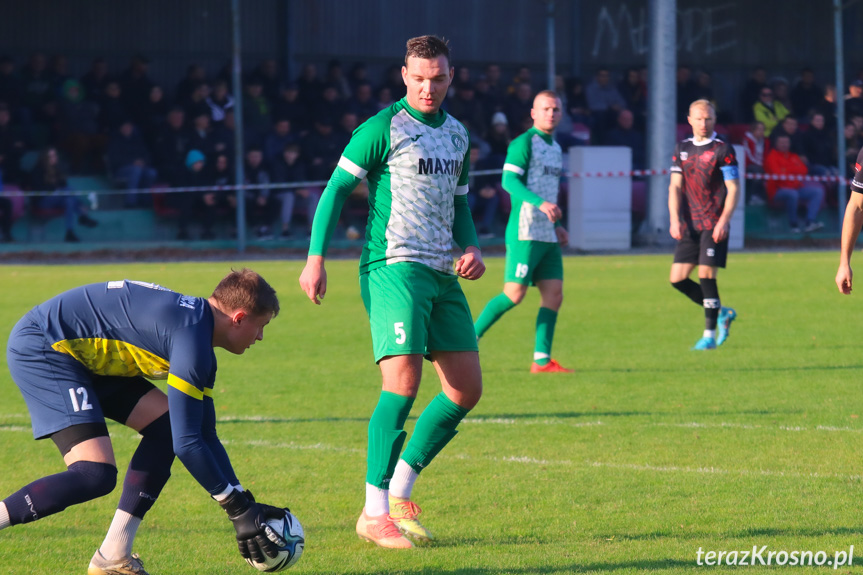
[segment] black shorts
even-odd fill
[[[728,238],[716,244],[712,237],[713,230],[699,231],[688,229],[683,234],[682,239],[678,241],[674,255],[674,263],[680,263],[721,268],[725,268],[726,264],[728,248]]]

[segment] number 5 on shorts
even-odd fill
[[[395,344],[404,344],[406,340],[406,333],[404,329],[404,322],[394,322],[394,331],[396,335]]]

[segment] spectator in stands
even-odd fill
[[[20,185],[22,176],[20,164],[21,159],[28,149],[28,143],[23,129],[18,125],[13,125],[10,107],[4,102],[0,102],[0,175],[6,184],[16,184]]]
[[[518,134],[522,133],[522,122],[525,117],[530,118],[530,111],[533,105],[533,95],[529,84],[524,82],[516,85],[515,92],[507,97],[505,104],[505,114],[510,126],[514,128]]]
[[[199,64],[193,63],[188,66],[185,76],[181,79],[176,87],[174,95],[176,103],[186,108],[192,97],[192,94],[201,84],[206,83],[206,73],[204,68]]]
[[[368,77],[368,72],[366,64],[363,62],[355,62],[352,66],[349,72],[348,77],[349,86],[351,90],[351,94],[355,96],[358,86],[361,84],[370,84]]]
[[[486,113],[481,103],[476,97],[474,87],[470,82],[461,82],[455,87],[456,93],[454,98],[447,100],[447,109],[453,116],[461,121],[466,121],[482,134],[486,125]]]
[[[492,118],[491,125],[486,140],[490,148],[488,155],[500,160],[500,167],[503,167],[503,160],[506,155],[506,151],[512,139],[509,129],[508,117],[501,112],[496,112]]]
[[[790,139],[790,151],[798,155],[803,162],[808,165],[809,161],[805,154],[805,146],[803,136],[799,129],[799,124],[795,116],[789,114],[775,127],[770,136],[771,145],[775,148],[775,142],[778,137],[787,135]]]
[[[79,242],[80,240],[74,231],[76,222],[87,227],[95,227],[99,223],[87,215],[87,209],[79,196],[65,193],[69,191],[67,179],[56,148],[49,146],[41,151],[36,167],[30,174],[29,191],[34,192],[53,192],[47,195],[30,195],[29,200],[29,207],[32,213],[57,210],[63,210],[66,231],[64,239],[67,242]]]
[[[284,82],[277,61],[273,58],[265,58],[253,72],[253,76],[261,83],[263,94],[270,104],[271,109],[274,107],[280,96],[281,88]]]
[[[92,61],[90,69],[84,75],[80,80],[85,98],[93,103],[100,104],[105,95],[105,90],[109,81],[112,79],[109,70],[107,61],[101,57],[97,57]]]
[[[216,154],[226,154],[233,159],[236,145],[235,138],[235,119],[234,108],[228,108],[225,112],[224,119],[212,129],[211,135],[213,144],[213,148]]]
[[[228,84],[223,80],[217,80],[214,84],[211,92],[208,96],[205,101],[210,110],[211,123],[215,128],[224,121],[226,111],[233,108],[235,104],[233,96],[228,92]]]
[[[692,78],[692,73],[690,68],[686,65],[682,65],[677,68],[676,74],[677,92],[677,106],[676,123],[685,125],[688,121],[690,103],[698,99],[697,95],[697,87],[695,82]]]
[[[154,163],[160,179],[172,186],[178,186],[184,170],[184,162],[189,149],[188,133],[185,127],[185,113],[182,107],[174,106],[169,109],[164,126],[158,130],[153,148],[155,154]]]
[[[277,118],[273,125],[272,129],[267,135],[264,141],[263,150],[265,162],[274,167],[274,163],[281,158],[286,146],[299,140],[299,136],[292,132],[290,120],[286,118]]]
[[[845,114],[846,118],[850,118],[854,116],[863,116],[863,80],[857,79],[852,82],[848,88],[848,93],[845,97]]]
[[[353,96],[347,103],[347,109],[357,115],[360,123],[364,122],[369,118],[373,116],[378,112],[378,108],[374,100],[372,86],[367,82],[363,82],[356,85]]]
[[[753,121],[744,137],[744,143],[746,162],[746,173],[764,174],[764,159],[770,148],[769,140],[765,136],[764,124],[758,121]],[[747,183],[747,193],[749,205],[764,205],[767,201],[763,180],[750,179]]]
[[[696,77],[692,91],[696,99],[704,99],[709,101],[715,108],[715,95],[712,86],[712,78],[710,74],[702,69],[696,73]]]
[[[809,174],[816,176],[834,176],[839,175],[837,166],[836,147],[836,136],[827,130],[824,115],[817,111],[811,113],[808,129],[802,135],[805,155],[808,160]]]
[[[321,187],[303,187],[301,188],[287,188],[279,191],[278,196],[281,201],[281,238],[289,238],[292,234],[291,227],[293,216],[296,210],[296,199],[300,200],[300,207],[306,218],[309,231],[322,191]],[[282,183],[295,183],[308,181],[304,162],[301,157],[301,150],[298,143],[290,143],[283,149],[281,157],[277,159],[273,165],[273,182]]]
[[[770,87],[765,86],[760,92],[758,101],[752,107],[754,119],[762,123],[765,128],[765,136],[769,137],[772,131],[789,113],[788,109],[780,102],[775,102],[773,91]]]
[[[342,114],[339,120],[339,125],[336,131],[336,136],[341,139],[340,144],[347,145],[350,138],[359,125],[359,120],[357,116],[353,111],[345,110]]]
[[[584,91],[588,107],[594,120],[593,127],[597,130],[600,141],[605,131],[614,125],[617,114],[620,110],[625,108],[626,104],[621,94],[611,82],[611,72],[606,68],[600,68],[597,72],[594,80],[589,83]]]
[[[132,59],[128,68],[120,75],[120,84],[124,103],[128,112],[137,125],[142,125],[145,120],[146,105],[153,82],[148,75],[149,65],[149,60],[139,53]]]
[[[164,126],[169,109],[169,106],[163,90],[160,85],[154,84],[151,88],[145,112],[145,122],[141,129],[142,134],[145,140],[152,150],[158,132]]]
[[[271,190],[267,187],[245,190],[247,222],[255,231],[256,237],[260,240],[272,239],[270,227],[273,219]],[[251,146],[246,150],[244,170],[245,184],[260,185],[266,185],[271,183],[270,174],[268,168],[264,162],[262,150],[256,146]]]
[[[632,151],[632,169],[639,170],[645,169],[646,165],[646,146],[645,135],[640,131],[635,129],[633,113],[627,109],[623,109],[618,114],[616,127],[610,130],[606,135],[604,145],[611,146],[622,146],[629,147]]]
[[[487,93],[498,102],[502,102],[505,96],[505,89],[502,84],[501,75],[501,70],[500,65],[493,63],[486,65],[485,74],[489,89]]]
[[[500,176],[471,176],[468,189],[468,202],[479,236],[485,238],[494,237],[494,227],[502,190],[499,184]],[[469,175],[481,170],[502,169],[503,162],[491,157],[480,159],[480,148],[472,142],[470,150],[470,164]]]
[[[850,121],[845,124],[844,130],[845,142],[845,177],[852,180],[857,171],[856,166],[856,158],[863,143],[863,139],[860,135],[855,124]]]
[[[384,78],[383,86],[389,88],[392,97],[394,101],[398,101],[406,95],[406,87],[401,72],[401,65],[391,65],[386,70]]]
[[[807,232],[813,232],[823,227],[823,223],[816,220],[824,198],[824,191],[823,187],[813,182],[793,180],[780,181],[776,180],[768,180],[766,184],[767,195],[770,203],[779,207],[784,207],[787,212],[789,227],[793,233]],[[798,155],[790,151],[790,137],[783,135],[776,139],[774,148],[769,151],[765,159],[764,167],[767,174],[777,175],[804,176],[808,174],[808,170],[805,164]],[[801,204],[805,206],[806,214],[804,224],[801,228],[798,215],[798,209]]]
[[[831,131],[835,131],[836,127],[836,86],[829,84],[824,87],[824,95],[816,107],[816,110],[824,116],[826,128]]]
[[[347,79],[344,74],[340,61],[336,59],[331,59],[328,64],[325,83],[329,85],[334,86],[337,92],[337,97],[340,101],[344,101],[351,97],[352,93],[351,87]]]
[[[230,186],[234,185],[236,181],[234,168],[230,156],[224,153],[217,153],[213,161],[209,162],[208,177],[208,185],[213,186]],[[232,229],[236,229],[236,190],[218,190],[213,192],[214,196],[217,215],[223,217],[228,220]]]
[[[152,162],[148,148],[132,120],[128,119],[122,123],[117,131],[109,140],[107,150],[108,161],[114,178],[124,181],[128,190],[138,190],[152,188],[156,180],[157,172],[152,166]],[[131,191],[125,194],[124,202],[127,207],[140,207],[144,203],[145,195],[135,191]]]
[[[265,135],[271,126],[271,110],[268,100],[263,94],[262,83],[255,77],[251,77],[247,83],[245,95],[243,102],[243,122],[244,140],[247,146],[260,146]]]
[[[329,117],[335,119],[340,118],[345,106],[344,102],[339,97],[339,92],[335,85],[330,84],[326,84],[322,90],[321,97],[313,109],[313,115],[316,117]]]
[[[506,92],[509,96],[516,94],[519,90],[519,86],[526,85],[530,88],[529,92],[533,95],[532,76],[530,68],[526,66],[520,66],[515,75],[514,75],[510,84],[507,88]]]
[[[771,80],[771,86],[773,90],[774,104],[782,104],[789,114],[791,113],[792,107],[790,96],[790,90],[788,82],[784,77],[776,77]]]
[[[29,120],[37,124],[46,124],[54,119],[54,108],[55,94],[50,74],[46,66],[46,59],[43,53],[37,51],[32,53],[28,62],[22,70],[21,79],[22,95],[23,99],[22,103],[27,112]]]
[[[634,67],[629,67],[618,86],[619,91],[623,97],[626,107],[633,114],[635,125],[642,132],[646,125],[646,115],[647,109],[646,105],[647,93],[647,89],[646,85],[641,79],[638,69]],[[569,99],[572,97],[570,90],[566,90],[566,98],[562,98],[566,111],[570,109]]]
[[[307,63],[302,68],[301,74],[296,82],[299,92],[299,99],[304,105],[306,109],[311,110],[315,107],[320,97],[323,90],[323,82],[318,76],[317,67],[311,63]]]
[[[97,171],[102,162],[106,141],[105,137],[100,132],[97,121],[98,107],[92,102],[84,99],[83,92],[78,81],[73,79],[69,79],[63,84],[59,107],[59,119],[58,134],[62,148],[71,162],[71,168],[74,173],[92,173]]]
[[[21,103],[22,95],[22,89],[20,77],[15,70],[15,62],[9,55],[2,55],[0,58],[0,102],[4,102],[9,108],[10,113],[16,113]]]
[[[216,152],[215,143],[211,133],[210,114],[208,108],[198,108],[196,114],[191,117],[191,125],[188,131],[188,144],[189,150],[196,150],[204,154],[205,158],[209,161]]]
[[[210,106],[207,103],[207,98],[209,97],[210,89],[208,84],[202,82],[193,86],[189,95],[185,102],[184,106],[187,118],[194,118],[202,114],[209,116],[211,112]]]
[[[298,85],[294,82],[288,82],[281,91],[281,96],[275,109],[275,116],[281,118],[285,118],[289,120],[295,133],[302,136],[307,132],[310,126],[310,113],[304,102],[300,99]]]
[[[169,198],[179,211],[177,240],[189,240],[189,224],[193,221],[199,221],[202,226],[201,240],[209,240],[214,239],[213,227],[216,222],[216,194],[212,192],[194,192],[190,191],[170,193]],[[209,173],[205,171],[206,159],[205,154],[201,151],[193,148],[189,150],[185,159],[185,169],[181,182],[182,187],[202,187],[210,185]]]
[[[381,86],[377,92],[377,99],[376,104],[379,111],[387,108],[394,103],[391,90],[388,86]]]
[[[11,231],[13,220],[13,208],[12,201],[6,197],[0,196],[0,243],[7,243],[14,242],[14,238]],[[2,189],[2,182],[0,182],[0,189]]]
[[[99,111],[97,119],[101,133],[107,136],[118,128],[121,122],[129,116],[124,102],[122,98],[122,90],[118,82],[112,80],[107,83],[104,92],[104,96],[99,104]]]
[[[766,80],[767,79],[766,70],[762,67],[758,67],[752,70],[746,83],[740,94],[740,107],[742,112],[742,116],[745,123],[750,123],[756,119],[754,116],[754,106],[760,99],[763,89],[768,87]]]
[[[65,55],[61,54],[55,54],[51,56],[48,68],[48,74],[52,85],[51,87],[53,94],[61,94],[63,85],[66,81],[72,78],[68,72],[68,61]]]
[[[810,115],[817,109],[822,98],[822,89],[815,82],[815,73],[809,68],[805,68],[801,70],[799,79],[792,89],[790,95],[793,114],[802,122],[810,118]]]
[[[577,77],[572,77],[566,82],[567,88],[567,96],[565,100],[568,114],[572,120],[574,130],[578,130],[580,125],[589,130],[592,123],[592,119],[590,115],[590,109],[588,105],[583,83],[581,79]],[[583,139],[589,139],[589,134],[588,137]]]
[[[306,163],[307,176],[313,181],[328,180],[334,170],[342,152],[341,139],[335,134],[333,118],[327,117],[315,117],[314,122],[314,128],[300,143]]]

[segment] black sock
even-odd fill
[[[716,330],[718,317],[721,307],[716,279],[705,278],[701,278],[701,286],[704,296],[703,304],[705,315],[705,329],[712,330]]]
[[[79,461],[70,465],[67,471],[42,478],[31,483],[3,500],[8,512],[11,525],[32,522],[63,510],[72,505],[82,503],[110,493],[116,485],[117,469],[113,465],[86,461]]]
[[[689,278],[676,282],[672,282],[672,286],[688,297],[695,303],[700,306],[702,306],[704,297],[702,290],[702,286]]]
[[[174,453],[168,412],[140,431],[143,437],[130,462],[124,481],[123,489],[118,508],[138,518],[142,518],[155,502],[170,476],[170,469],[174,459]]]

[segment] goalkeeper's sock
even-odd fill
[[[85,461],[78,461],[68,466],[67,471],[38,479],[3,500],[11,525],[28,523],[61,511],[72,505],[79,504],[106,495],[112,491],[116,485],[117,470],[115,466],[104,463]]]
[[[418,472],[411,467],[404,459],[399,459],[396,466],[390,486],[390,493],[392,496],[404,499],[410,499],[413,487],[415,482],[418,477]]]
[[[481,338],[490,327],[502,316],[516,305],[505,293],[501,293],[488,302],[475,323],[475,329],[477,338]]]
[[[537,315],[536,326],[534,361],[540,366],[544,366],[549,363],[551,356],[551,350],[558,313],[550,308],[540,307]]]
[[[115,515],[104,540],[99,550],[105,559],[112,561],[117,561],[130,556],[132,551],[133,542],[138,528],[143,519],[136,517],[125,511],[118,509],[115,513]]]
[[[139,518],[143,518],[155,502],[169,478],[174,456],[169,416],[168,411],[140,431],[142,438],[131,460],[124,480],[123,489],[117,508]]]
[[[405,449],[402,459],[418,473],[428,466],[434,458],[453,437],[457,434],[456,427],[467,414],[469,410],[455,403],[441,391],[431,402],[421,414],[417,421],[410,441]]]
[[[698,305],[703,305],[703,298],[705,297],[702,290],[702,285],[694,281],[690,278],[684,278],[686,279],[676,282],[672,282],[672,286],[685,295]]]
[[[0,530],[10,526],[11,525],[9,515],[5,503],[0,502]]]
[[[377,405],[369,421],[368,434],[367,468],[366,483],[378,489],[374,491],[367,489],[367,515],[374,516],[368,508],[379,509],[379,501],[387,501],[389,484],[406,436],[404,425],[415,399],[386,391],[382,391]]]

